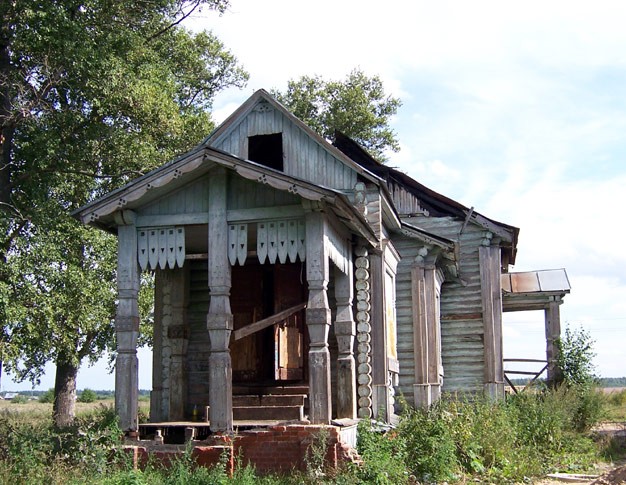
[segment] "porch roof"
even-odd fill
[[[72,215],[82,222],[116,234],[118,224],[123,224],[123,211],[136,209],[146,205],[198,178],[206,174],[215,166],[222,166],[236,173],[244,178],[268,185],[278,190],[286,191],[299,196],[308,201],[329,206],[338,218],[373,245],[378,244],[376,235],[365,219],[342,192],[314,184],[251,161],[241,159],[235,156],[209,146],[199,146],[181,156],[74,211]]]
[[[503,294],[503,311],[521,311],[543,309],[547,308],[550,302],[560,302],[566,294],[570,293],[570,284],[565,268],[512,273],[505,273],[501,275],[501,282]]]

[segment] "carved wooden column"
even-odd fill
[[[324,216],[321,212],[308,212],[305,217],[306,221],[306,269],[309,292],[308,302],[306,310],[306,321],[310,339],[309,362],[309,387],[310,421],[315,424],[329,424],[331,417],[331,390],[330,357],[328,345],[328,337],[331,320],[331,316],[327,294],[327,289],[329,278],[329,260],[326,246],[324,242],[325,225]]]
[[[557,341],[560,337],[561,332],[560,319],[560,309],[561,299],[557,295],[545,310],[545,324],[546,346],[546,359],[548,364],[547,373],[547,380],[549,385],[554,385],[561,381],[562,378],[560,370],[557,365],[558,353]]]
[[[210,426],[213,431],[231,433],[233,428],[232,405],[232,366],[229,348],[230,337],[233,326],[233,318],[230,304],[231,270],[228,257],[228,227],[226,215],[227,177],[225,168],[219,167],[211,171],[209,180],[208,281],[210,292],[210,304],[207,319],[207,326],[210,342],[209,367],[209,388]]]
[[[137,260],[137,232],[135,224],[135,214],[130,211],[124,211],[116,216],[116,221],[118,225],[118,267],[117,271],[118,301],[115,325],[117,348],[117,354],[115,368],[115,409],[120,421],[120,427],[125,432],[138,430],[138,362],[136,349],[139,327],[138,297],[140,272]]]
[[[335,326],[335,332],[338,345],[337,378],[337,418],[343,418],[356,419],[356,377],[354,353],[355,325],[352,306],[353,296],[353,277],[352,264],[348,264],[348,275],[335,268],[335,295],[337,307]]]
[[[188,280],[188,272],[181,268],[170,269],[171,275],[171,322],[167,329],[167,335],[171,350],[169,370],[169,421],[181,421],[185,419],[185,402],[187,394],[187,374],[185,364],[188,342],[188,330],[186,309],[188,298],[187,284]]]
[[[356,257],[355,262],[355,279],[357,310],[356,316],[357,322],[357,360],[358,364],[357,371],[358,393],[358,418],[367,419],[373,417],[371,352],[370,297],[370,281],[368,251],[364,246],[358,246],[355,252]]]
[[[389,423],[391,415],[389,393],[389,377],[387,355],[387,340],[385,318],[384,264],[382,254],[372,252],[369,256],[370,286],[371,290],[370,294],[371,336],[371,356],[373,399],[373,409],[374,417]]]
[[[488,246],[491,237],[486,237],[483,244],[479,249],[479,255],[484,336],[484,385],[486,395],[492,398],[504,398],[504,380],[502,338],[502,303],[500,251],[499,246]]]
[[[414,402],[416,407],[426,408],[439,399],[440,395],[439,370],[440,353],[439,342],[439,325],[436,282],[436,265],[423,261],[429,250],[424,247],[419,252],[412,269],[412,312],[413,318],[415,381],[414,386]]]

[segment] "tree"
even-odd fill
[[[390,150],[395,152],[399,151],[399,144],[395,134],[389,125],[391,118],[401,105],[400,100],[386,94],[381,79],[377,76],[368,77],[362,70],[355,69],[342,81],[326,81],[318,76],[304,76],[299,79],[289,81],[285,92],[274,91],[271,93],[297,117],[325,138],[333,139],[335,131],[339,131],[358,142],[374,156],[382,161],[386,160],[385,151]]]
[[[557,365],[560,371],[563,382],[567,385],[587,386],[595,381],[593,360],[596,354],[593,350],[593,346],[594,342],[586,331],[582,328],[571,330],[570,327],[566,327],[563,337],[559,338],[556,343],[558,348],[557,361]]]
[[[216,37],[207,32],[193,34],[180,27],[180,22],[192,12],[202,7],[224,11],[228,0],[152,0],[130,3],[123,0],[60,0],[40,2],[29,0],[6,0],[0,3],[0,272],[0,355],[9,371],[21,379],[38,380],[47,361],[56,362],[54,413],[56,425],[67,425],[73,418],[77,370],[84,359],[95,360],[114,344],[113,324],[115,296],[115,238],[82,226],[69,217],[69,213],[90,200],[159,165],[198,143],[213,128],[209,113],[215,93],[228,86],[243,86],[248,76]]]

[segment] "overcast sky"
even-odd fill
[[[231,0],[231,7],[222,17],[207,11],[193,17],[190,28],[212,30],[236,56],[252,77],[244,90],[230,90],[219,95],[214,106],[214,117],[220,122],[257,89],[285,88],[288,79],[317,74],[329,79],[342,79],[355,67],[382,78],[388,93],[400,98],[403,103],[392,123],[403,150],[390,156],[390,163],[425,185],[493,219],[521,228],[515,271],[566,268],[573,289],[561,307],[562,326],[584,327],[595,341],[597,373],[607,377],[626,376],[626,264],[624,207],[626,194],[626,1],[540,1],[510,2],[323,0],[300,2],[289,0]],[[545,344],[542,312],[505,315],[505,358],[545,358]],[[101,366],[80,371],[78,387],[113,388],[114,376],[105,376]],[[149,352],[141,352],[140,388],[151,388]],[[52,371],[41,387],[52,387]]]

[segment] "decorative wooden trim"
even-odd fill
[[[137,243],[138,263],[142,270],[156,270],[157,268],[164,269],[168,268],[173,269],[177,267],[182,268],[186,259],[185,252],[185,233],[184,226],[178,227],[137,228]]]

